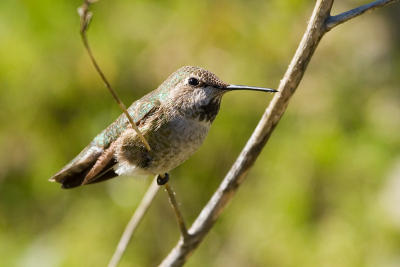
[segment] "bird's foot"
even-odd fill
[[[169,174],[167,173],[163,174],[165,175],[160,175],[160,173],[157,177],[157,183],[159,186],[164,185],[169,181]]]

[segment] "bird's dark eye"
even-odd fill
[[[196,78],[191,77],[190,79],[189,77],[188,84],[194,86],[200,85],[199,84],[199,80]]]

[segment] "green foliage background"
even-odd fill
[[[400,9],[398,4],[360,17],[333,30],[323,39],[289,108],[237,195],[186,266],[400,266],[400,33],[398,29]],[[63,190],[46,180],[71,159],[100,131],[117,117],[120,111],[102,84],[83,49],[78,33],[79,21],[76,10],[81,0],[1,0],[0,8],[0,266],[105,266],[112,254],[124,227],[141,198],[150,180],[122,178],[73,190]],[[94,19],[88,35],[98,60],[125,103],[130,103],[156,87],[172,72],[183,65],[202,65],[230,83],[277,87],[305,29],[314,1],[296,0],[247,1],[243,0],[194,1],[182,0],[156,1],[132,0],[101,1],[94,6]],[[170,174],[187,222],[191,223],[208,200],[247,140],[272,96],[260,93],[236,92],[224,97],[221,110],[203,147],[189,160]],[[177,241],[179,233],[165,193],[160,192],[123,258],[121,266],[156,266]],[[368,1],[342,1],[335,3],[334,14]]]

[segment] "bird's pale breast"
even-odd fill
[[[155,174],[165,173],[175,168],[189,158],[202,144],[212,123],[208,121],[201,121],[195,118],[189,118],[179,115],[166,121],[153,131],[146,136],[151,148],[150,152],[144,150],[138,151],[137,143],[128,141],[137,135],[132,131],[128,131],[121,137],[122,141],[117,149],[116,155],[118,163],[115,170],[120,175]]]

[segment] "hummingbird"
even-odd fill
[[[130,124],[125,114],[120,115],[116,120],[99,134],[69,163],[51,178],[50,181],[61,183],[63,188],[72,188],[82,185],[97,183],[122,175],[155,175],[166,174],[184,162],[200,147],[208,133],[211,125],[219,111],[222,96],[229,91],[242,90],[253,90],[274,93],[278,90],[260,87],[227,84],[221,80],[214,74],[200,67],[184,66],[173,73],[157,88],[133,103],[127,110],[136,125],[151,147],[149,151]]]

